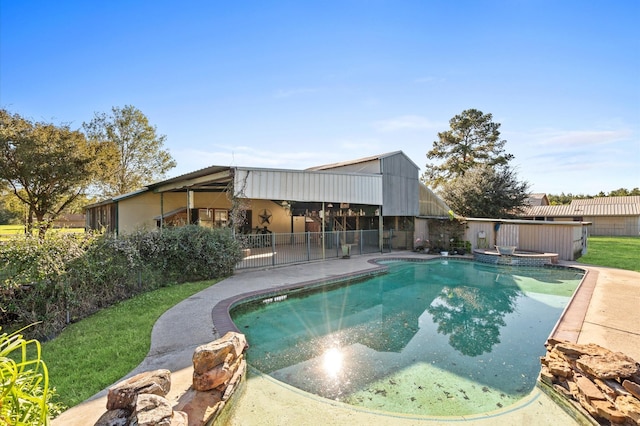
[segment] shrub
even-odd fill
[[[12,331],[36,322],[40,323],[28,331],[35,337],[46,338],[54,336],[69,322],[78,320],[118,301],[129,298],[136,294],[170,284],[219,278],[232,274],[235,266],[242,258],[240,247],[228,229],[209,229],[193,225],[156,231],[142,231],[116,238],[109,235],[88,235],[81,237],[49,235],[44,241],[34,237],[18,237],[0,246],[0,322]]]
[[[211,229],[193,225],[180,227],[170,228],[164,231],[161,238],[161,249],[156,259],[162,261],[162,268],[167,277],[177,282],[196,281],[217,278],[231,274],[235,266],[242,258],[240,245],[234,239],[229,229]]]
[[[36,340],[25,340],[18,331],[11,334],[4,333],[0,335],[0,376],[2,380],[2,386],[0,390],[0,424],[15,425],[43,425],[48,424],[48,417],[55,414],[58,410],[51,402],[52,392],[49,388],[48,372],[45,363],[41,358],[41,352],[40,343]],[[28,354],[35,353],[35,357],[30,359]]]
[[[86,240],[82,237],[52,233],[45,240],[29,235],[14,238],[0,246],[0,296],[0,324],[14,324],[13,330],[22,328],[30,324],[39,323],[29,330],[43,336],[64,325],[64,303],[69,297],[71,290],[66,283],[67,268],[74,260],[83,256]]]

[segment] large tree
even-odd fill
[[[438,192],[441,197],[454,212],[466,217],[495,218],[509,218],[516,217],[525,204],[529,194],[528,182],[519,182],[515,171],[507,166],[499,166],[479,165],[467,170],[465,174],[443,184]]]
[[[33,216],[37,221],[40,237],[44,236],[52,221],[87,188],[98,165],[98,154],[97,147],[88,142],[82,132],[70,129],[68,125],[57,126],[53,124],[42,122],[33,122],[17,114],[13,114],[4,109],[0,109],[0,180],[8,184],[14,195],[28,207],[27,224],[28,232],[33,228]]]
[[[155,126],[150,125],[146,116],[139,110],[132,106],[126,106],[122,108],[113,107],[110,115],[103,113],[96,113],[94,119],[89,123],[82,123],[89,141],[94,141],[108,146],[115,151],[114,163],[103,172],[98,178],[97,188],[100,195],[109,197],[131,192],[163,177],[167,171],[176,166],[175,162],[168,151],[162,149],[166,136],[157,134]]]
[[[463,175],[470,169],[478,165],[499,166],[507,165],[513,156],[504,151],[505,140],[500,139],[500,124],[492,122],[492,114],[485,114],[476,109],[469,109],[454,117],[449,121],[451,129],[438,133],[438,140],[433,142],[432,148],[427,154],[427,158],[437,162],[427,164],[422,180],[430,186],[436,188],[445,182]]]

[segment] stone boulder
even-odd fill
[[[107,399],[107,410],[122,409],[126,409],[131,411],[134,409],[137,397],[142,394],[149,394],[163,396],[167,395],[171,386],[171,374],[169,370],[163,369],[153,371],[144,372],[124,380],[109,388]]]
[[[633,359],[619,352],[614,352],[593,343],[583,345],[549,339],[547,343],[547,354],[540,359],[542,366],[539,380],[560,395],[579,404],[598,424],[605,425],[619,424],[628,425],[640,425],[640,365]]]
[[[137,398],[133,417],[135,418],[135,423],[139,426],[172,426],[173,410],[171,403],[163,397],[152,394],[140,394]]]

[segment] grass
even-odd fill
[[[577,261],[580,263],[616,268],[640,272],[640,237],[610,237],[590,236],[588,242],[588,253]]]
[[[0,240],[7,240],[14,236],[24,234],[25,232],[25,227],[22,225],[0,225]],[[48,232],[76,233],[83,233],[85,232],[84,228],[52,228]],[[37,234],[37,229],[33,229],[33,235]]]
[[[138,365],[145,357],[150,347],[151,330],[157,319],[170,307],[217,282],[213,280],[169,286],[140,295],[103,310],[77,323],[72,324],[54,339],[42,345],[42,355],[49,371],[50,384],[57,389],[54,401],[68,408],[74,406],[117,381]]]

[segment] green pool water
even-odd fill
[[[425,262],[388,262],[389,272],[360,282],[252,301],[234,308],[232,317],[237,326],[246,335],[250,346],[246,357],[250,365],[280,381],[314,394],[363,408],[403,414],[445,416],[477,414],[508,407],[529,394],[535,385],[540,366],[539,359],[545,352],[544,343],[583,275],[576,269],[504,267],[453,260],[438,260]]]

